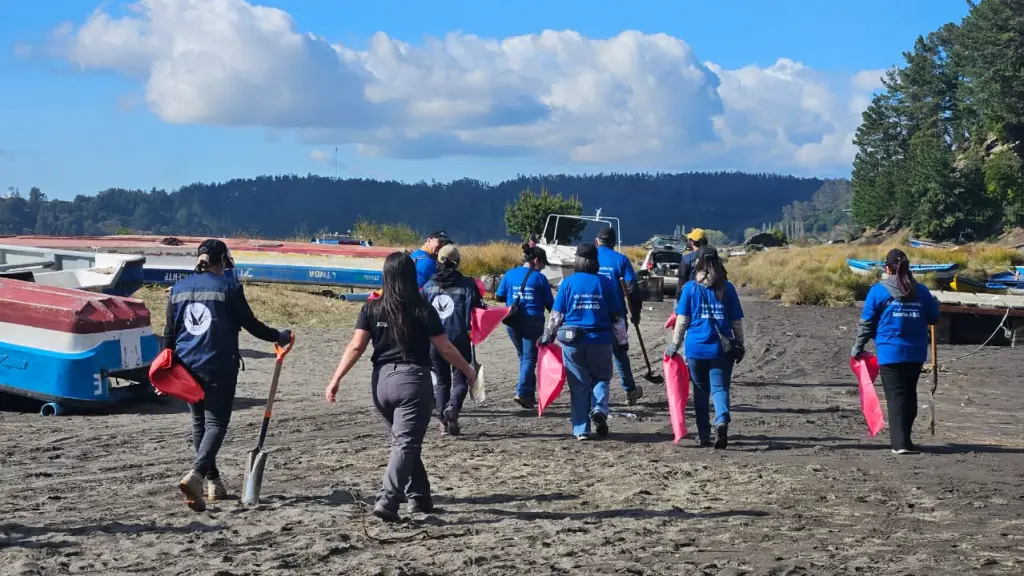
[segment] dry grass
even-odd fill
[[[477,278],[488,275],[501,276],[510,269],[521,264],[523,254],[520,246],[510,243],[492,243],[484,245],[458,246],[462,260],[460,269],[464,274]]]
[[[340,330],[351,330],[362,303],[351,303],[325,297],[315,292],[315,288],[281,285],[246,284],[245,289],[246,296],[257,317],[270,326],[283,329],[320,328],[336,328]],[[146,286],[137,292],[134,297],[143,300],[150,311],[153,329],[158,335],[163,333],[167,300],[167,288],[156,286]]]
[[[877,277],[856,275],[850,272],[846,263],[847,258],[882,260],[891,248],[898,247],[906,252],[913,263],[958,263],[964,276],[984,278],[992,273],[1004,270],[1009,266],[1021,263],[1021,255],[1018,251],[1001,246],[989,245],[963,246],[954,251],[909,248],[897,240],[876,246],[843,245],[837,246],[793,247],[765,251],[746,256],[729,258],[728,270],[732,281],[764,292],[766,297],[775,298],[790,304],[806,304],[836,307],[851,305],[854,301],[862,299]],[[928,285],[931,279],[925,275],[920,279]]]

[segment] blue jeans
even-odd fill
[[[536,368],[538,356],[537,342],[542,334],[544,326],[544,316],[528,316],[524,315],[520,326],[514,328],[506,326],[506,330],[516,350],[519,361],[519,375],[515,393],[517,397],[533,401],[536,401]]]
[[[723,357],[709,360],[688,358],[687,363],[693,388],[694,410],[697,424],[698,436],[701,441],[709,440],[711,426],[709,420],[709,401],[713,402],[715,411],[715,426],[730,423],[730,392],[731,377],[734,364],[732,359]]]
[[[566,368],[571,404],[571,419],[574,435],[590,434],[590,417],[593,411],[607,416],[609,412],[608,402],[609,384],[612,374],[612,346],[608,344],[582,344],[574,346],[562,345],[563,359]]]
[[[635,389],[635,383],[627,350],[614,341],[612,348],[615,368],[620,377],[623,390],[629,392]]]

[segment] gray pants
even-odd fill
[[[388,364],[375,368],[372,379],[372,391],[374,406],[387,423],[391,438],[391,451],[388,464],[377,499],[377,504],[391,511],[397,511],[404,495],[411,502],[428,505],[432,503],[429,481],[421,457],[422,443],[429,425],[434,401],[429,367],[410,365]]]

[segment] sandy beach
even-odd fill
[[[730,448],[723,452],[694,446],[692,404],[687,411],[692,436],[673,446],[663,387],[649,385],[640,406],[627,407],[617,378],[613,381],[611,435],[607,440],[579,443],[569,436],[567,392],[541,420],[511,403],[518,362],[506,335],[497,332],[477,351],[487,374],[488,402],[478,407],[467,401],[461,438],[441,437],[433,423],[423,453],[440,511],[388,527],[370,517],[366,508],[378,486],[388,454],[387,436],[370,404],[367,359],[342,383],[342,400],[333,406],[323,401],[324,388],[352,327],[298,331],[298,344],[286,361],[266,447],[269,455],[261,506],[245,510],[238,501],[217,502],[198,515],[185,507],[175,485],[191,464],[190,426],[185,404],[173,400],[127,406],[113,414],[45,418],[35,413],[0,412],[0,574],[333,575],[691,574],[714,575],[890,574],[895,575],[1024,574],[1024,393],[1020,375],[1024,349],[992,348],[946,365],[940,379],[936,436],[927,432],[928,375],[923,377],[916,439],[927,452],[898,458],[889,452],[887,430],[869,439],[847,362],[858,310],[793,307],[745,296],[749,353],[735,376]],[[218,462],[233,493],[240,492],[245,455],[255,444],[273,364],[270,347],[245,336],[246,361],[228,439]],[[660,364],[670,303],[650,304],[641,327],[653,357]],[[974,347],[940,346],[940,362],[970,353]],[[638,379],[644,363],[634,337],[631,352]]]

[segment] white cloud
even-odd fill
[[[26,58],[32,55],[32,49],[31,45],[22,42],[18,42],[14,44],[12,51],[14,55],[19,58]]]
[[[557,161],[608,162],[666,166],[726,161],[736,168],[823,168],[847,165],[853,156],[852,135],[880,71],[864,71],[851,78],[828,78],[784,57],[768,68],[750,66],[735,70],[700,62],[685,41],[663,34],[646,35],[630,30],[608,39],[591,39],[569,30],[494,39],[456,33],[411,46],[377,32],[363,52],[297,30],[288,13],[238,0],[141,0],[120,17],[98,10],[82,25],[56,30],[64,57],[86,70],[112,70],[143,82],[147,107],[165,122],[297,129],[307,141],[337,144],[352,143],[365,155],[424,158],[456,154],[534,155]]]
[[[310,159],[318,163],[327,164],[331,159],[331,155],[322,150],[316,149],[311,151],[309,155]]]

